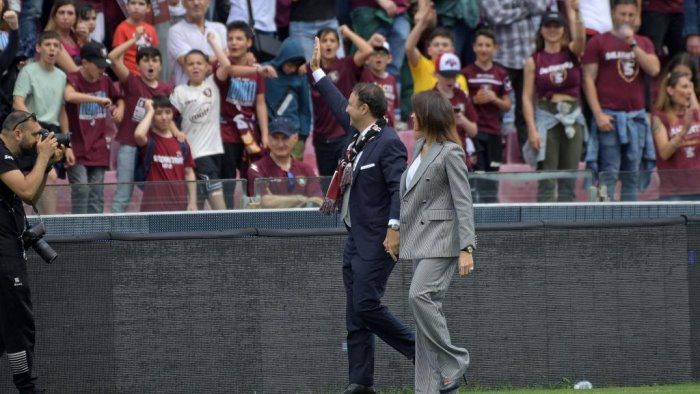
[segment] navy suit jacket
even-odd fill
[[[400,219],[400,181],[407,164],[407,149],[393,128],[385,127],[379,135],[364,148],[359,159],[354,162],[351,193],[349,197],[349,209],[351,224],[350,234],[353,238],[358,254],[363,260],[384,259],[389,258],[382,243],[386,237],[389,219]],[[315,85],[348,136],[352,136],[357,130],[350,126],[350,118],[346,112],[347,100],[326,76]]]

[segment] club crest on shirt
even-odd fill
[[[625,81],[629,83],[635,79],[639,72],[639,67],[634,57],[629,59],[618,59],[617,64],[618,68],[618,72],[621,78]]]
[[[553,72],[549,74],[550,76],[550,81],[551,81],[553,85],[558,86],[563,84],[566,79],[568,74],[567,70],[563,69],[562,70],[558,70]]]
[[[212,97],[212,93],[211,88],[208,87],[204,89],[202,93],[207,97]]]
[[[339,80],[339,72],[336,70],[332,71],[330,71],[327,75],[334,84]]]

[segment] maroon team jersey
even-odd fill
[[[265,93],[265,81],[263,76],[259,75],[252,75],[241,77],[232,77],[224,81],[215,78],[216,83],[220,90],[221,104],[221,133],[223,143],[241,143],[240,135],[248,131],[252,133],[257,137],[257,128],[254,120],[256,107],[255,107],[257,95]],[[219,65],[218,61],[214,63],[214,73],[218,69]]]
[[[469,88],[469,94],[472,99],[481,89],[491,89],[499,98],[511,92],[512,88],[508,72],[502,67],[495,64],[488,70],[482,69],[475,64],[471,64],[463,69],[462,72],[467,80]],[[495,104],[489,103],[484,104],[473,104],[478,115],[478,129],[480,133],[500,135],[501,131],[502,117],[501,111]]]
[[[642,3],[642,10],[645,11],[663,13],[683,13],[683,0],[644,0]]]
[[[195,164],[188,144],[187,155],[183,157],[180,143],[173,137],[163,137],[150,131],[147,137],[155,142],[154,152],[141,203],[141,211],[144,212],[185,210],[187,206],[187,186],[185,182],[185,167],[195,168]],[[143,159],[146,153],[146,147],[142,147],[139,153]]]
[[[323,197],[318,178],[313,169],[307,164],[293,158],[289,173],[285,171],[276,164],[272,158],[268,155],[252,164],[248,171],[248,191],[250,196],[255,195],[255,180],[259,178],[286,178],[285,182],[271,182],[265,194],[282,195],[303,195],[309,197]]]
[[[595,36],[587,43],[582,62],[584,64],[598,64],[598,74],[596,82],[596,87],[601,108],[628,112],[644,109],[644,75],[629,45],[609,32]],[[644,36],[635,35],[635,39],[642,50],[649,54],[654,54],[654,47],[650,40]]]
[[[581,83],[581,69],[579,61],[576,57],[568,48],[557,53],[548,53],[544,51],[537,52],[532,56],[535,63],[535,85],[536,95],[538,99],[550,99],[555,94],[563,94],[578,98],[580,97]]]
[[[118,129],[116,140],[121,144],[136,146],[134,138],[134,132],[138,124],[145,115],[145,100],[153,98],[155,96],[162,96],[169,97],[173,91],[173,87],[168,83],[159,80],[157,85],[154,89],[147,85],[142,78],[131,73],[125,82],[121,84],[122,89],[124,96],[125,105],[124,118]]]
[[[460,112],[464,114],[467,119],[478,124],[478,116],[471,99],[463,90],[455,87],[453,90],[453,96],[450,100],[451,103],[455,112]],[[457,131],[463,148],[466,152],[466,130],[460,127],[457,127]],[[434,88],[437,92],[437,84]]]
[[[336,120],[331,110],[320,95],[318,89],[312,89],[311,92],[314,115],[314,126],[312,137],[321,141],[332,140],[336,140],[345,137],[345,132],[341,126]],[[330,67],[323,69],[328,78],[334,83],[344,97],[349,97],[353,87],[358,80],[360,70],[355,64],[352,55],[341,59],[336,59]],[[311,86],[314,86],[314,81],[310,68],[308,68],[308,76]]]
[[[70,130],[72,134],[71,144],[76,159],[76,163],[85,166],[109,166],[109,154],[106,137],[109,131],[106,120],[109,109],[96,103],[84,103],[78,104],[66,103],[65,107],[67,112]],[[121,93],[105,73],[95,82],[91,83],[84,79],[80,71],[76,71],[67,75],[67,82],[78,92],[95,96],[110,98],[114,104],[121,97]]]
[[[663,160],[660,156],[657,148],[657,169],[659,170],[660,184],[660,195],[665,196],[696,194],[700,194],[700,183],[693,181],[689,181],[689,171],[679,171],[676,173],[668,170],[695,170],[700,169],[700,115],[696,109],[693,118],[693,122],[689,131],[684,138],[682,144],[669,159]],[[669,140],[681,132],[683,126],[684,120],[683,116],[678,116],[672,124],[669,118],[663,112],[655,112],[654,115],[658,117],[665,126]]]
[[[400,107],[399,98],[396,80],[391,74],[387,73],[386,77],[382,78],[375,76],[368,68],[364,68],[360,78],[360,82],[372,83],[378,85],[384,92],[387,103],[387,117],[391,126],[395,127],[396,122],[395,117],[395,109]]]

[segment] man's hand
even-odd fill
[[[96,103],[101,106],[106,107],[110,106],[112,103],[111,99],[107,97],[96,97]]]
[[[138,26],[135,30],[133,34],[133,37],[136,42],[138,42],[144,34],[145,31],[143,26]]]
[[[65,151],[65,161],[64,166],[65,168],[69,168],[75,165],[76,163],[75,155],[74,154],[72,148],[68,147]]]
[[[318,37],[314,37],[314,46],[313,50],[312,57],[309,63],[312,73],[321,68],[321,56],[320,41]]]
[[[399,248],[400,244],[400,232],[392,229],[388,228],[386,237],[383,243],[386,251],[391,257],[394,261],[394,262],[398,261]]]
[[[613,117],[609,115],[604,113],[599,113],[601,114],[595,115],[595,120],[599,130],[605,132],[610,132],[614,130],[613,119]]]
[[[278,75],[274,67],[273,67],[269,65],[259,66],[258,73],[261,75],[265,78],[271,78],[273,79],[278,77]]]
[[[18,30],[19,26],[18,17],[15,11],[9,10],[3,14],[3,19],[11,30]]]
[[[339,27],[339,31],[341,35],[341,40],[347,37],[348,33],[353,31],[346,25],[344,24]]]
[[[178,142],[183,143],[186,141],[186,137],[184,133],[183,133],[179,130],[173,130],[171,131],[173,135],[177,140]]]
[[[386,40],[386,38],[382,35],[378,33],[374,33],[369,39],[367,42],[373,47],[378,47],[383,45]]]
[[[497,97],[494,91],[490,89],[484,89],[483,86],[487,86],[482,84],[482,88],[478,91],[474,97],[474,104],[486,104],[495,101]]]
[[[415,25],[420,25],[424,29],[437,21],[437,15],[432,3],[423,10],[416,13],[414,17],[414,21]]]
[[[36,149],[38,157],[47,157],[47,163],[50,163],[51,159],[58,148],[58,144],[53,132],[50,132],[47,137],[41,139],[37,142]]]
[[[146,113],[153,112],[154,110],[153,104],[153,100],[151,99],[148,99],[144,100],[144,108],[146,112]]]
[[[377,2],[382,9],[391,17],[395,16],[396,15],[397,7],[394,1],[392,0],[377,0]]]
[[[122,121],[124,117],[124,106],[114,106],[111,113],[114,122],[120,124]]]
[[[473,271],[474,267],[473,255],[465,251],[461,251],[459,257],[459,273],[461,277],[465,277],[469,275]]]

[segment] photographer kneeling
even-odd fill
[[[43,131],[34,114],[22,111],[13,111],[4,120],[0,137],[0,352],[7,352],[14,383],[21,394],[36,392],[32,375],[33,353],[35,338],[34,320],[27,273],[24,234],[28,228],[22,201],[32,205],[41,195],[51,166],[63,158],[64,153],[52,132],[42,137]],[[37,159],[31,171],[25,175],[18,166],[17,159],[21,153],[37,152]]]

